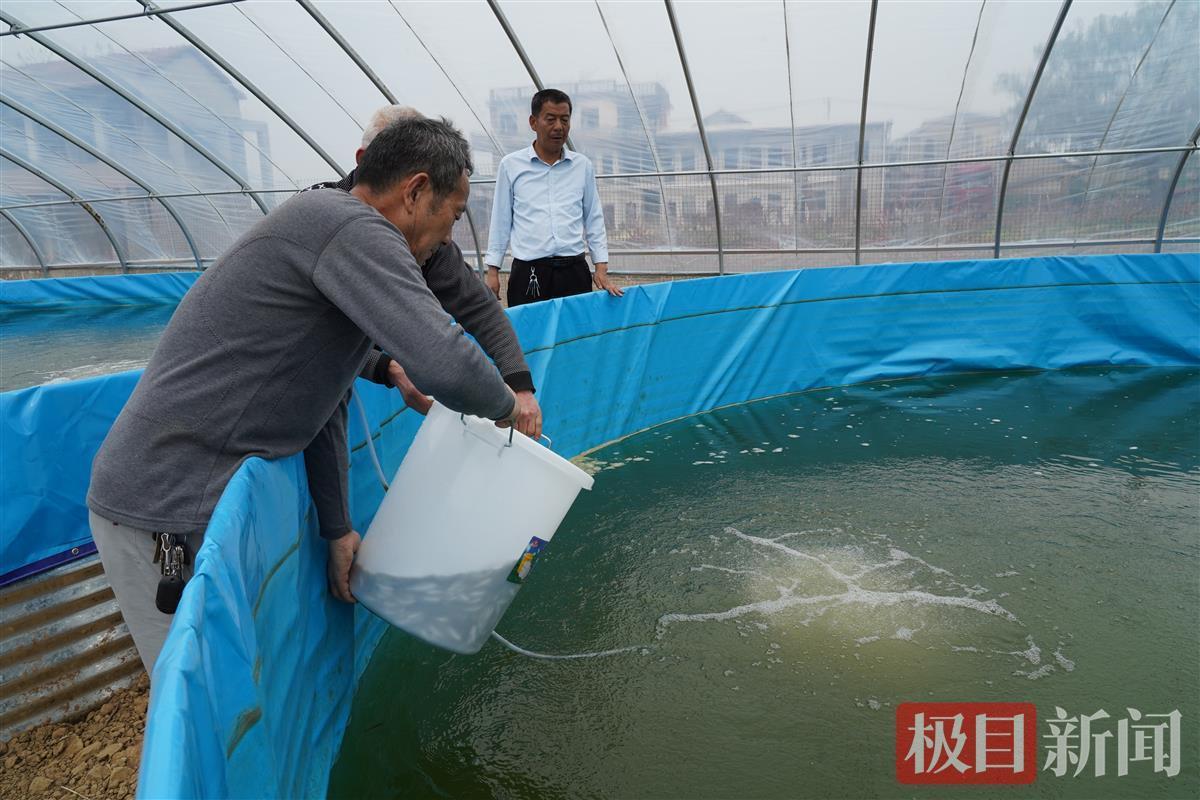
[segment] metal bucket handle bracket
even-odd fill
[[[508,440],[504,447],[508,448],[513,446],[513,438],[516,427],[509,425],[509,435]],[[552,438],[543,433],[539,435],[538,439],[545,439],[547,443],[546,446],[552,449]],[[465,413],[460,413],[460,422],[469,430],[465,418]]]

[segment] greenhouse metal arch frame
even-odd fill
[[[346,137],[383,101],[437,109],[413,93],[362,25],[403,23],[418,46],[408,56],[425,59],[430,77],[452,91],[473,145],[498,157],[521,141],[519,104],[548,84],[576,89],[575,142],[596,164],[607,215],[625,213],[609,226],[650,230],[640,239],[612,242],[616,256],[715,256],[715,272],[730,272],[730,257],[817,254],[863,263],[878,254],[1038,251],[1190,247],[1200,243],[1200,170],[1194,158],[1200,116],[1194,55],[1200,35],[1196,3],[1130,3],[1126,19],[1140,21],[1143,38],[1126,43],[1128,76],[1108,107],[1071,109],[1090,123],[1063,131],[1052,106],[1063,97],[1061,60],[1109,27],[1086,1],[1063,0],[1045,28],[1014,119],[982,114],[983,78],[1007,78],[975,44],[1000,43],[1021,9],[995,0],[969,4],[975,25],[955,93],[947,81],[945,120],[926,118],[904,137],[887,140],[900,123],[879,117],[894,64],[877,38],[892,30],[891,48],[905,38],[902,3],[857,2],[854,25],[865,21],[865,52],[860,50],[861,89],[848,160],[818,156],[851,140],[818,141],[822,126],[801,101],[801,84],[812,75],[795,71],[816,40],[802,41],[811,7],[780,2],[751,4],[754,15],[781,13],[788,119],[774,126],[768,113],[750,121],[761,95],[734,109],[707,61],[708,79],[697,76],[695,54],[740,24],[741,16],[684,2],[573,5],[570,15],[599,21],[587,32],[615,56],[613,72],[572,81],[536,68],[557,62],[524,3],[491,0],[459,9],[480,29],[511,47],[506,77],[513,86],[479,86],[478,74],[455,71],[454,52],[438,41],[439,22],[422,3],[382,2],[358,10],[372,18],[362,23],[327,1],[301,0],[282,6],[246,0],[191,2],[30,3],[13,0],[1,15],[2,106],[41,130],[33,131],[9,113],[4,120],[6,168],[0,214],[16,234],[1,251],[6,263],[20,240],[43,275],[53,266],[102,267],[106,262],[85,251],[57,255],[48,238],[62,233],[38,218],[52,210],[78,206],[104,234],[124,272],[134,263],[210,264],[241,231],[292,191],[345,171],[355,142]],[[1016,186],[1052,209],[1035,217],[1082,213],[1074,234],[1003,235]],[[144,233],[103,217],[94,204],[117,206],[153,201],[176,223],[187,247],[167,243],[161,224]],[[648,67],[634,34],[638,25],[656,28],[672,60]],[[1107,217],[1136,183],[1145,211],[1122,226]],[[1002,150],[973,152],[955,144],[1009,124]],[[273,63],[260,64],[223,36],[235,21],[241,38],[275,54]],[[481,204],[476,205],[455,235],[469,235],[482,269]],[[912,228],[933,235],[897,241],[867,235],[868,214],[883,233]],[[294,94],[280,91],[271,67],[310,79]],[[338,134],[307,108],[309,98],[321,98],[330,118],[344,115]],[[154,23],[178,39],[143,47],[138,36]],[[822,225],[853,218],[853,229],[821,239]],[[757,227],[776,237],[764,244],[737,236]],[[65,147],[73,155],[50,168],[40,160]],[[29,91],[51,97],[32,117]],[[485,167],[471,182],[484,190],[495,183]],[[606,133],[603,115],[615,104],[620,120]],[[312,47],[319,33],[330,46],[310,55],[296,41]],[[973,209],[962,231],[953,231],[962,205]],[[1043,176],[1029,171],[1037,161],[1062,167]],[[684,109],[673,130],[662,106]],[[98,163],[126,181],[97,178]],[[986,218],[990,237],[966,232]],[[882,140],[888,155],[873,159],[868,149]],[[219,89],[229,95],[222,109],[209,100]],[[261,112],[242,113],[249,91]],[[688,146],[702,155],[699,168],[687,160]],[[664,84],[682,87],[671,104]],[[834,187],[851,176],[853,194]],[[291,138],[287,156],[279,148],[281,134]],[[677,211],[702,197],[698,212]],[[828,188],[801,191],[801,181]],[[347,63],[325,74],[335,57]]]

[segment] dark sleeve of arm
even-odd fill
[[[505,381],[514,391],[533,390],[534,385],[517,336],[507,315],[496,298],[464,261],[460,247],[451,243],[438,248],[424,270],[427,284],[441,305],[483,349],[494,361]]]
[[[372,382],[388,387],[392,385],[388,377],[388,367],[392,360],[388,355],[384,353],[376,346],[371,347],[359,372],[359,376]]]
[[[511,393],[484,353],[455,327],[432,294],[402,234],[379,215],[361,216],[346,224],[324,247],[316,262],[312,278],[317,288],[385,352],[403,365],[415,384],[450,409],[492,419],[506,418],[515,404]]]
[[[347,420],[347,398],[343,397],[336,411],[304,451],[305,466],[309,488],[317,512],[321,537],[330,540],[337,539],[351,531],[348,495],[348,471],[349,461],[346,424]]]

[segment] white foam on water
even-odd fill
[[[769,579],[769,576],[756,570],[741,569],[737,569],[707,564],[702,564],[689,568],[693,571],[713,570],[731,574],[746,575],[750,575],[764,579]]]
[[[1075,667],[1075,662],[1065,657],[1061,652],[1061,648],[1056,648],[1053,655],[1057,663],[1067,672],[1072,672]]]
[[[995,600],[981,601],[966,597],[936,595],[920,590],[881,592],[863,590],[853,586],[847,593],[845,602],[855,602],[875,607],[884,607],[905,604],[940,606],[965,608],[989,615],[1000,617],[1015,623],[1020,621]]]
[[[815,554],[784,545],[780,539],[811,532],[791,532],[772,539],[752,535],[728,526],[726,533],[757,547],[783,553],[791,560],[814,566],[818,571],[842,586],[842,592],[806,595],[799,592],[802,581],[794,578],[789,584],[776,584],[777,596],[746,603],[722,610],[704,612],[664,614],[658,618],[657,635],[660,639],[671,624],[738,620],[748,616],[771,616],[798,609],[804,613],[794,622],[804,626],[835,608],[875,609],[902,606],[960,608],[1019,624],[1019,620],[995,599],[981,600],[971,596],[940,595],[919,588],[899,589],[867,589],[857,583],[861,578],[876,571],[910,562],[922,565],[935,574],[946,575],[950,573],[898,548],[890,548],[887,562],[860,564],[867,559],[861,547],[845,547],[830,553]],[[909,641],[926,626],[922,623],[914,627],[902,624],[887,638]],[[861,565],[856,569],[845,571],[830,563],[833,557],[842,560],[852,557]],[[880,640],[881,635],[856,638],[858,645]],[[715,565],[700,565],[701,567],[735,572]],[[1029,639],[1031,650],[1037,646]],[[760,572],[755,577],[767,577]]]
[[[920,558],[913,555],[901,549],[892,547],[889,551],[889,555],[892,561],[897,563],[907,560],[914,561],[925,567],[936,574],[950,575],[951,573],[943,568],[937,567]]]
[[[656,638],[661,638],[669,625],[682,622],[725,621],[735,620],[748,615],[771,615],[799,606],[815,606],[815,614],[799,624],[805,624],[831,608],[841,597],[840,595],[796,596],[792,589],[782,588],[779,597],[745,604],[721,611],[694,613],[667,613],[658,618]]]
[[[989,590],[977,583],[970,587],[954,578],[953,573],[892,544],[884,532],[855,532],[836,527],[795,530],[775,535],[754,535],[726,526],[724,534],[750,546],[751,561],[731,566],[702,562],[690,571],[712,571],[743,578],[747,600],[731,607],[663,614],[657,619],[655,639],[661,641],[671,626],[689,623],[732,622],[743,639],[758,632],[776,636],[809,627],[820,620],[819,634],[843,643],[881,660],[889,640],[895,647],[913,644],[957,654],[1000,655],[1021,660],[1013,675],[1036,681],[1057,671],[1072,672],[1076,664],[1063,654],[1061,640],[1049,662],[1032,636],[1026,633],[1024,650],[989,648],[984,642],[1002,633],[980,629],[983,640],[951,644],[979,626],[973,619],[992,618],[1024,628],[1022,621],[999,602],[1007,593],[982,598]],[[709,543],[727,556],[729,551],[720,547],[721,537],[709,534]],[[935,609],[961,610],[969,616],[947,616]],[[1007,578],[1021,573],[1011,568],[995,574]],[[767,656],[783,655],[774,641]],[[764,667],[784,663],[767,657]]]
[[[1037,680],[1055,672],[1055,665],[1047,664],[1029,672],[1018,670],[1013,672],[1013,676],[1022,676],[1032,680]]]
[[[797,536],[805,536],[819,534],[830,534],[839,535],[843,533],[843,529],[836,527],[834,528],[820,528],[810,529],[785,533],[776,537],[771,537],[771,541],[778,541]]]

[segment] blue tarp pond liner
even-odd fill
[[[569,457],[653,425],[721,406],[814,388],[936,374],[1099,365],[1190,366],[1200,365],[1200,254],[1171,254],[897,264],[741,275],[635,287],[619,300],[600,293],[517,308],[511,313],[529,361],[555,451]],[[221,499],[155,674],[139,786],[141,797],[321,797],[347,721],[355,684],[386,626],[366,611],[336,603],[325,590],[324,545],[315,533],[301,459],[298,455],[275,463],[247,460]],[[82,503],[92,455],[137,378],[128,373],[0,394],[0,423],[3,427],[4,573],[87,541]],[[394,471],[421,420],[392,392],[358,382],[385,471]],[[358,530],[365,530],[382,494],[365,453],[363,428],[352,410],[352,513]]]
[[[114,418],[137,382],[135,372],[56,384],[0,394],[0,420],[3,432],[4,469],[0,473],[0,586],[61,562],[93,552],[80,486],[86,486],[91,461]],[[0,281],[0,330],[8,337],[42,339],[86,316],[89,335],[106,336],[105,325],[96,325],[96,316],[111,315],[113,325],[128,321],[130,309],[158,316],[169,313],[195,281],[199,273],[156,274]],[[7,376],[13,365],[0,365]]]
[[[175,305],[199,276],[199,272],[170,272],[139,275],[123,275],[4,281],[0,281],[0,314],[54,309],[107,308],[122,306]]]

